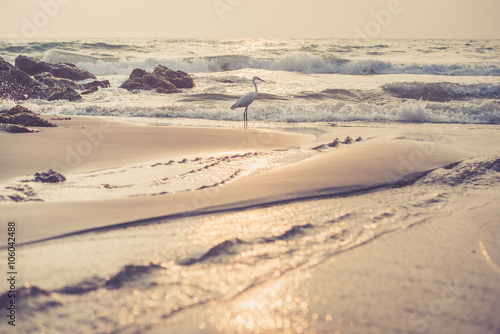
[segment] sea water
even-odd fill
[[[500,95],[500,40],[441,40],[287,39],[87,39],[70,40],[52,39],[27,41],[6,40],[0,41],[0,56],[13,63],[18,54],[34,56],[49,62],[65,62],[74,63],[96,75],[101,80],[110,80],[111,87],[85,96],[78,102],[31,100],[22,104],[39,113],[58,115],[84,115],[233,121],[235,126],[242,118],[242,111],[228,109],[240,96],[253,89],[251,77],[257,75],[267,82],[259,84],[259,101],[250,107],[249,120],[260,124],[304,122],[377,121],[500,124],[500,107],[497,100]],[[164,95],[151,92],[134,93],[119,88],[135,67],[151,71],[159,64],[189,73],[197,83],[195,89],[184,89],[180,94]],[[414,97],[414,91],[427,92],[432,91],[432,95],[424,94],[422,100]],[[13,102],[1,101],[0,108],[12,107]]]

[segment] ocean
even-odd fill
[[[378,121],[482,124],[500,124],[500,40],[434,40],[290,39],[88,39],[67,40],[51,39],[27,41],[6,40],[0,41],[0,56],[13,63],[16,57],[21,54],[38,57],[48,62],[67,62],[74,63],[96,75],[101,80],[110,80],[111,87],[89,95],[79,102],[61,102],[31,101],[24,103],[29,108],[43,114],[192,119],[222,121],[238,121],[242,119],[241,109],[232,111],[228,108],[243,94],[254,89],[250,80],[255,74],[267,82],[259,84],[260,96],[249,112],[249,120],[261,124],[309,122]],[[135,67],[151,71],[159,64],[189,73],[195,79],[196,87],[173,95],[160,95],[150,92],[132,93],[119,88]],[[14,103],[2,101],[0,108],[10,107]]]
[[[426,320],[431,332],[444,332],[449,324],[469,326],[471,332],[493,333],[498,322],[487,317],[496,311],[497,300],[476,302],[473,296],[498,296],[495,283],[474,285],[484,273],[450,268],[462,259],[440,267],[436,259],[449,250],[429,255],[425,265],[409,263],[414,276],[379,270],[380,286],[388,282],[400,295],[389,297],[392,290],[366,289],[360,277],[373,278],[374,273],[352,262],[353,276],[348,275],[349,263],[336,273],[334,262],[362,250],[376,240],[388,244],[386,236],[410,235],[423,226],[436,226],[447,219],[460,221],[458,235],[481,235],[461,219],[477,209],[499,204],[500,154],[490,148],[497,144],[500,119],[500,40],[230,39],[50,39],[29,41],[0,40],[0,56],[12,63],[19,54],[39,57],[48,62],[70,61],[112,84],[75,102],[30,100],[20,103],[39,114],[61,116],[102,116],[152,125],[243,128],[243,110],[229,108],[241,95],[253,90],[251,78],[256,75],[266,81],[259,83],[259,95],[248,111],[249,127],[312,134],[321,138],[350,135],[355,139],[360,128],[369,136],[362,141],[409,141],[445,144],[464,150],[484,145],[477,155],[448,166],[423,173],[406,182],[358,190],[340,195],[299,197],[289,200],[215,211],[209,214],[194,213],[63,237],[18,248],[20,295],[18,322],[25,333],[278,333],[421,333]],[[177,193],[217,186],[323,154],[311,147],[293,147],[286,150],[258,151],[244,149],[211,156],[197,156],[77,173],[66,172],[67,182],[56,186],[32,184],[34,200],[53,202],[118,199]],[[146,91],[132,92],[119,88],[135,67],[151,71],[159,64],[191,74],[197,87],[166,95]],[[443,272],[469,286],[456,304],[447,304],[438,316],[420,310],[441,296],[444,284],[434,272]],[[307,294],[315,289],[309,281],[315,269],[331,266],[333,274],[323,276],[318,294]],[[412,244],[428,244],[449,236],[437,229]],[[462,307],[462,316],[474,313],[484,303],[478,314],[491,322],[462,319],[449,310]],[[1,185],[0,202],[8,202],[7,195],[20,186],[17,180]],[[391,268],[403,268],[407,261],[388,251]],[[16,102],[1,100],[0,109],[12,108]],[[397,313],[382,313],[386,305],[395,305]],[[0,262],[6,264],[8,256],[2,251]],[[12,329],[2,320],[0,331]],[[476,263],[483,256],[474,248]],[[2,286],[0,302],[7,298]],[[336,315],[328,311],[328,307],[340,310]],[[387,262],[374,265],[387,269]],[[419,255],[420,248],[410,249]]]

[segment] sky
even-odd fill
[[[85,0],[0,0],[0,37],[43,38],[63,37],[70,38],[109,37],[221,38],[423,38],[500,39],[500,0],[282,0]]]

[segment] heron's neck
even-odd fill
[[[258,91],[257,85],[255,80],[253,80],[253,83],[255,87],[255,92],[257,95]]]

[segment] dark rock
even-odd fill
[[[323,145],[319,145],[311,148],[314,150],[319,150],[326,149],[327,147],[327,145],[325,144],[321,144]]]
[[[329,147],[338,147],[336,146],[340,145],[340,141],[337,137],[333,142],[328,144]]]
[[[15,67],[11,64],[0,57],[0,71],[10,71],[15,69]]]
[[[26,100],[27,98],[38,99],[47,99],[56,92],[61,92],[60,88],[49,87],[33,78],[25,72],[14,67],[6,62],[0,57],[0,99]]]
[[[195,87],[194,81],[190,75],[185,72],[179,70],[175,71],[166,67],[162,65],[159,65],[154,69],[153,74],[156,76],[166,80],[172,83],[178,88],[191,88]]]
[[[193,88],[195,85],[194,80],[186,73],[182,71],[175,71],[159,64],[152,73],[150,73],[142,69],[134,69],[130,75],[128,80],[123,83],[120,87],[129,90],[154,90],[159,93],[167,94],[180,92],[178,88]]]
[[[143,77],[145,75],[149,73],[143,69],[137,68],[133,70],[129,77],[129,79],[139,79]]]
[[[10,118],[6,113],[0,113],[0,123],[4,123],[7,124]]]
[[[8,68],[5,70],[0,70],[0,81],[1,85],[0,90],[0,96],[5,98],[11,96],[15,98],[23,95],[24,97],[35,98],[43,97],[45,89],[43,87],[48,88],[47,86],[43,85],[35,80],[30,76],[26,73],[20,70],[13,67],[8,67],[4,66],[1,68]]]
[[[12,195],[8,195],[7,197],[11,199],[12,201],[17,202],[21,202],[25,201],[25,197],[23,196],[17,195],[19,194],[16,194]]]
[[[18,105],[11,109],[7,111],[0,111],[0,122],[3,123],[14,124],[26,126],[51,127],[55,127],[56,125],[45,120],[28,109]]]
[[[33,176],[35,176],[35,182],[52,183],[57,183],[64,182],[66,179],[63,175],[51,169],[49,170],[41,173],[37,173]]]
[[[134,69],[130,76],[120,87],[129,90],[156,90],[157,92],[167,94],[172,93],[176,93],[181,92],[172,83],[162,78],[141,69]]]
[[[76,80],[95,79],[97,78],[89,72],[84,70],[73,64],[65,63],[55,63],[55,64],[44,62],[36,58],[21,55],[16,58],[15,63],[16,67],[22,70],[31,75],[40,74],[38,73],[48,72],[52,73],[55,77],[68,79],[78,81]]]
[[[90,94],[99,90],[99,87],[98,86],[94,86],[80,93],[81,95],[85,95]]]
[[[152,90],[152,88],[136,79],[128,79],[118,88],[121,88],[126,89],[130,91],[135,90]]]
[[[361,136],[359,136],[356,140],[356,142],[359,142],[363,140]]]
[[[28,97],[27,96],[17,92],[8,87],[5,87],[1,86],[0,89],[0,99],[5,99],[19,101],[23,101],[28,99]]]
[[[44,72],[39,74],[34,75],[35,80],[49,87],[54,87],[64,89],[69,88],[73,89],[78,90],[82,89],[81,85],[78,84],[71,80],[63,78],[57,78],[52,74],[48,72]]]
[[[353,140],[349,135],[348,138],[347,136],[343,143],[346,144],[350,144],[354,141]]]
[[[70,88],[68,88],[52,93],[47,99],[48,101],[61,100],[75,101],[80,99],[82,98],[80,94],[78,94],[75,90]]]
[[[8,123],[13,124],[18,124],[26,126],[51,127],[55,127],[56,125],[49,122],[45,120],[39,116],[34,114],[24,113],[20,113],[22,114],[18,114],[11,116]]]
[[[0,131],[2,131],[12,133],[27,133],[38,132],[38,131],[30,129],[26,127],[21,125],[9,124],[0,124]],[[1,120],[1,116],[0,114],[0,118]]]
[[[29,113],[34,114],[32,111],[20,105],[16,105],[16,106],[12,108],[6,112],[9,115],[14,115],[24,113]]]
[[[83,84],[81,84],[81,87],[86,90],[87,90],[91,88],[96,87],[106,88],[110,87],[110,83],[109,80],[105,80],[99,81],[100,80],[96,80],[94,81],[89,83]]]

